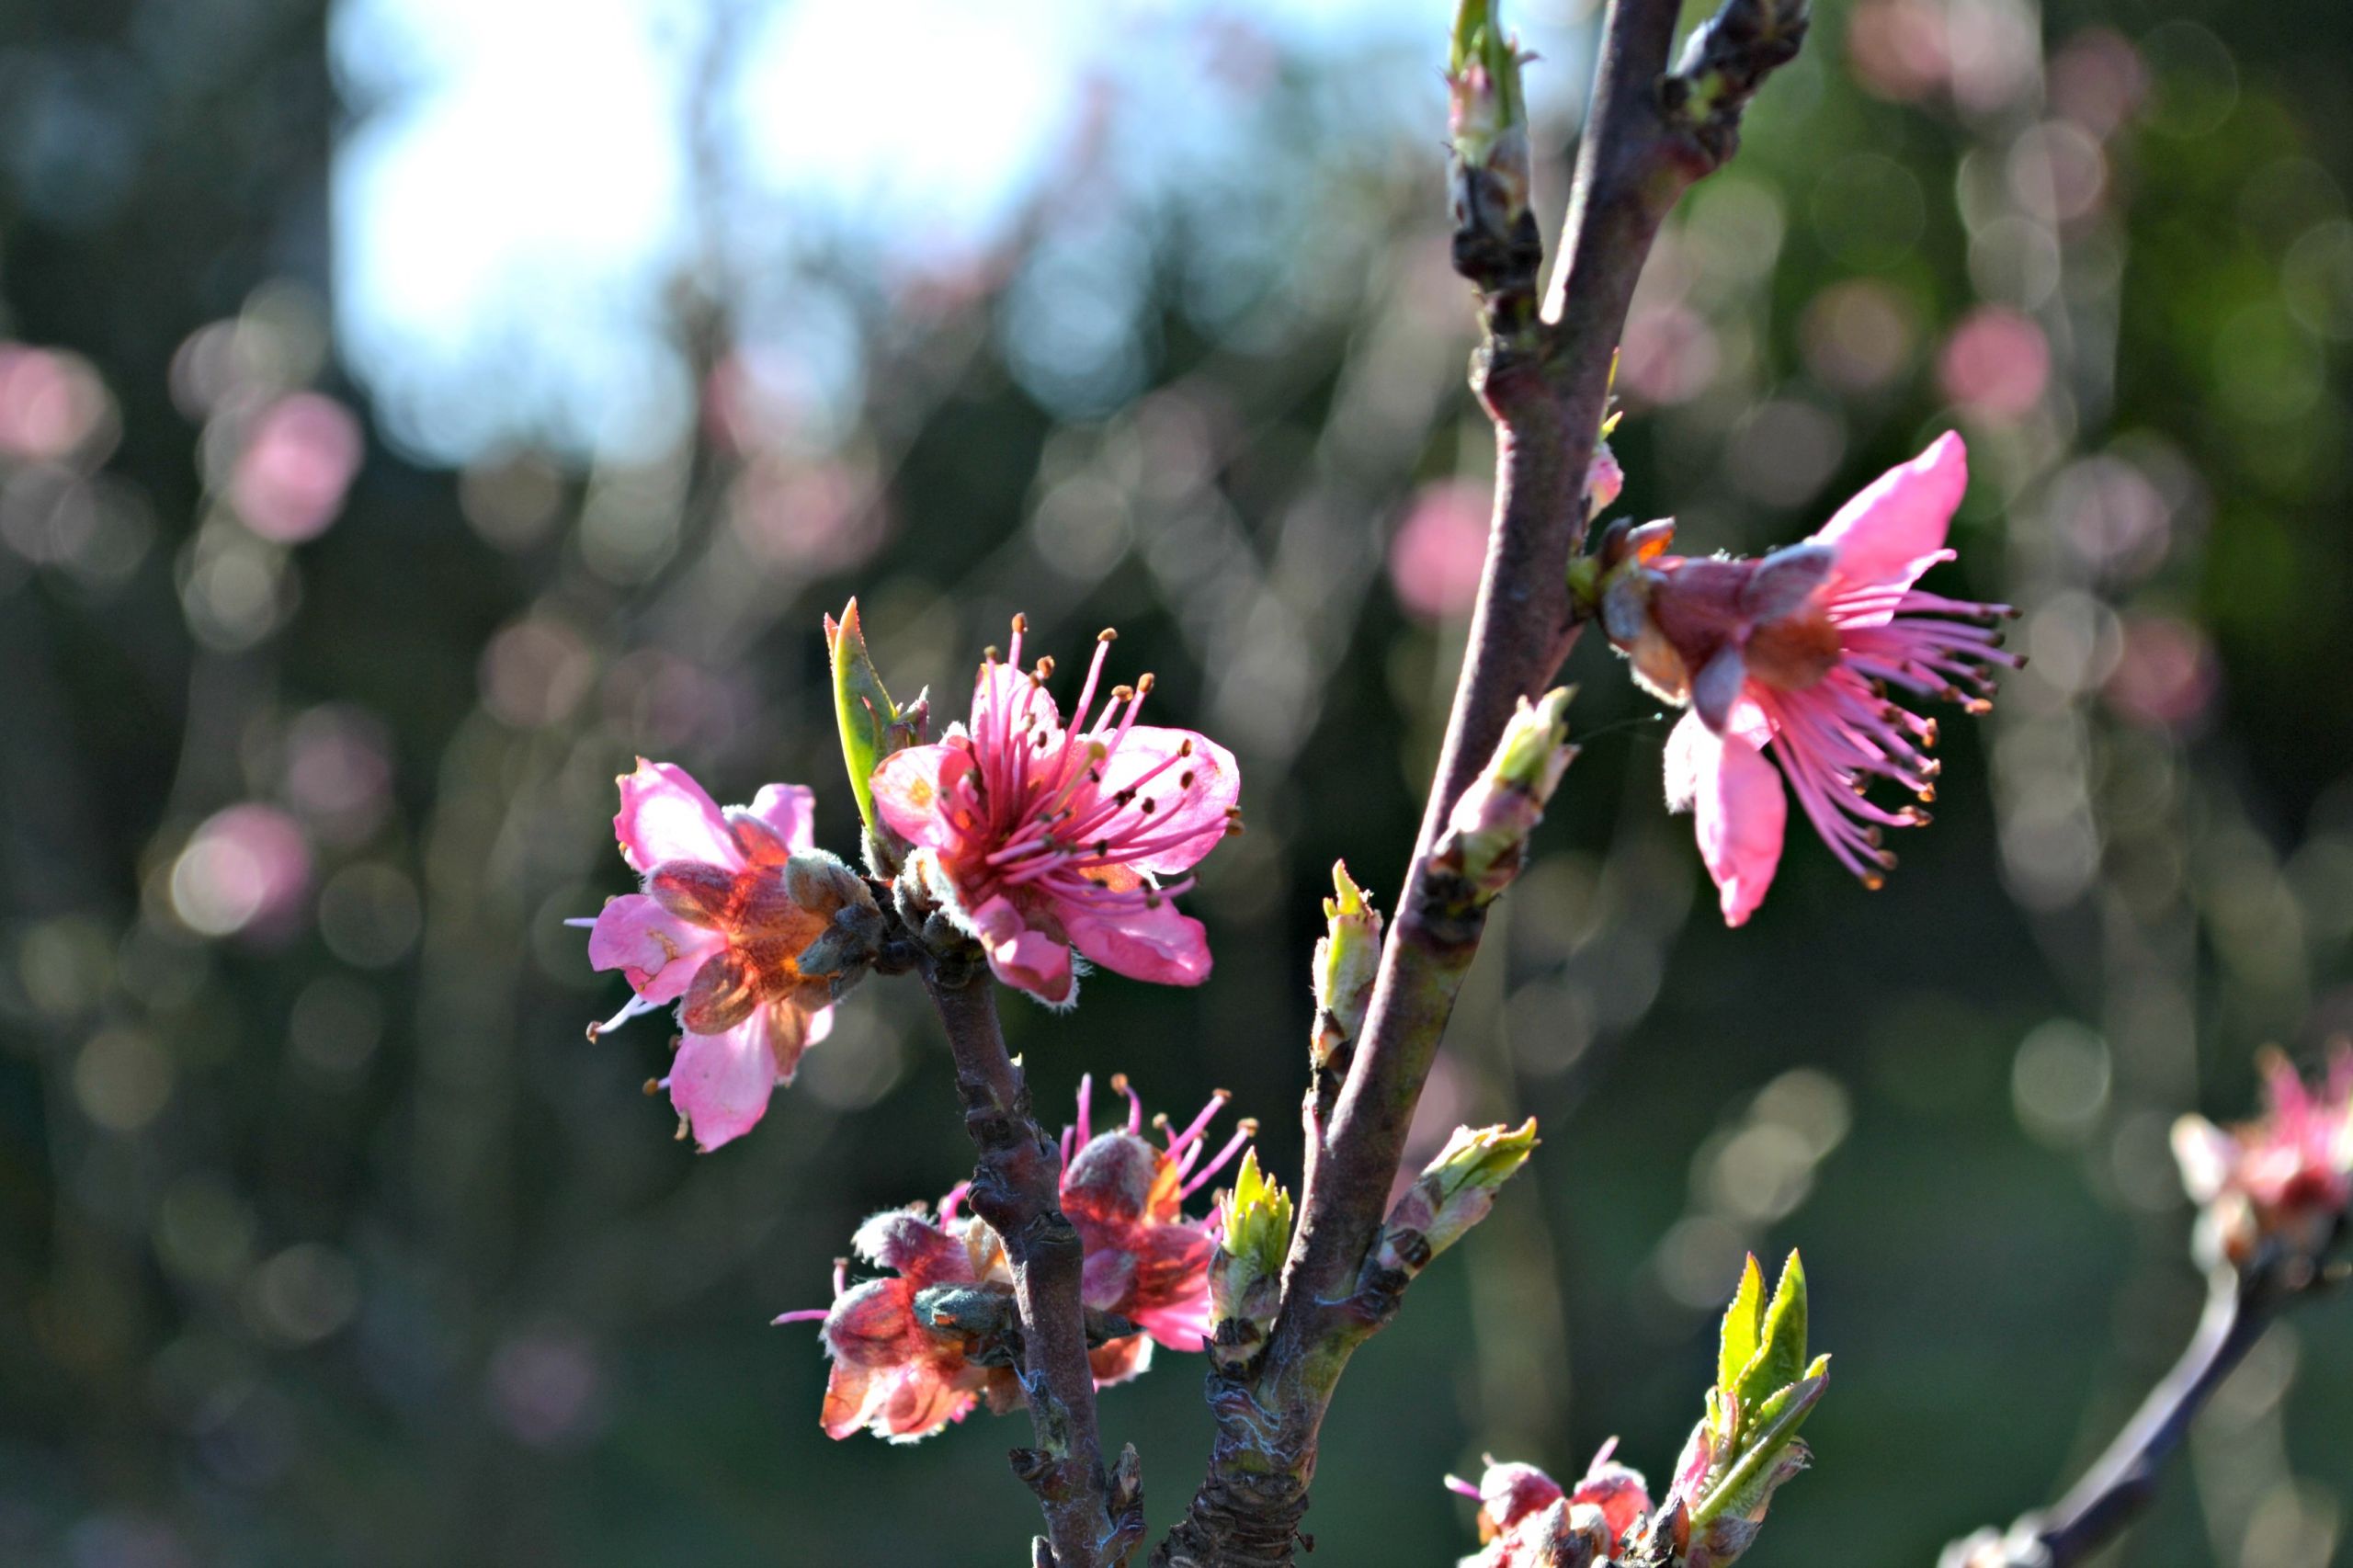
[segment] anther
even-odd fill
[[[1130,1087],[1130,1079],[1123,1072],[1113,1074],[1110,1080],[1110,1086],[1115,1094],[1126,1095]]]
[[[1193,788],[1196,778],[1195,772],[1188,770],[1180,775],[1179,780],[1181,789],[1188,790]]]
[[[983,650],[983,657],[984,663],[993,664],[998,661],[1001,656],[1000,650],[995,645],[986,645]]]
[[[1860,880],[1866,890],[1874,892],[1881,890],[1885,884],[1885,878],[1876,873],[1863,875]]]
[[[1017,612],[1011,618],[1011,630],[1016,635],[1026,634],[1028,628],[1026,614]]]
[[[1188,737],[1181,744],[1179,756],[1189,756],[1193,755],[1194,749],[1194,741]]]
[[[1237,1130],[1247,1137],[1256,1137],[1260,1130],[1259,1120],[1256,1118],[1243,1118],[1237,1123]]]
[[[643,1081],[642,1087],[642,1094],[649,1097],[656,1096],[661,1091],[661,1081],[656,1078],[650,1077]]]
[[[1137,695],[1134,688],[1123,684],[1114,687],[1109,695],[1113,703],[1124,703],[1132,699]]]
[[[1136,696],[1142,696],[1147,694],[1153,689],[1155,676],[1151,673],[1147,672],[1139,677],[1136,687]]]
[[[1043,655],[1037,662],[1035,668],[1037,676],[1040,679],[1050,678],[1054,672],[1057,665],[1051,655]]]
[[[1156,811],[1156,802],[1150,798],[1144,798],[1139,803],[1139,808],[1142,812],[1148,815]]]
[[[1107,627],[1098,633],[1097,642],[1103,643],[1108,643],[1117,640],[1118,634],[1116,629]]]

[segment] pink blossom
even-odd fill
[[[2277,1240],[2296,1250],[2314,1255],[2333,1238],[2353,1199],[2353,1043],[2340,1043],[2332,1054],[2328,1074],[2318,1093],[2307,1086],[2285,1054],[2272,1051],[2264,1064],[2266,1113],[2255,1121],[2224,1130],[2197,1116],[2183,1117],[2173,1131],[2174,1146],[2188,1196],[2204,1209],[2201,1244],[2220,1260],[2245,1266],[2265,1240]]]
[[[1653,1506],[1642,1474],[1612,1460],[1614,1439],[1603,1446],[1583,1480],[1567,1491],[1534,1465],[1490,1461],[1478,1484],[1449,1476],[1449,1488],[1479,1500],[1478,1524],[1484,1551],[1462,1561],[1462,1568],[1554,1568],[1606,1562],[1616,1557],[1622,1543],[1647,1523]]]
[[[1209,1270],[1216,1246],[1214,1217],[1188,1221],[1181,1213],[1181,1202],[1208,1185],[1256,1132],[1256,1122],[1245,1119],[1219,1152],[1207,1158],[1206,1130],[1227,1101],[1222,1091],[1182,1131],[1174,1130],[1162,1119],[1163,1144],[1146,1138],[1141,1100],[1123,1074],[1112,1078],[1112,1088],[1129,1100],[1126,1120],[1099,1134],[1091,1128],[1091,1076],[1080,1082],[1077,1122],[1064,1130],[1061,1207],[1080,1233],[1086,1255],[1083,1290],[1086,1305],[1125,1317],[1142,1327],[1152,1341],[1173,1350],[1199,1351],[1215,1326],[1209,1290]],[[1122,1376],[1141,1371],[1148,1362],[1141,1354]]]
[[[711,1150],[750,1130],[763,1116],[773,1086],[791,1082],[801,1054],[831,1028],[829,981],[802,973],[798,959],[826,929],[844,899],[838,887],[796,888],[790,862],[812,846],[813,795],[803,786],[769,784],[747,806],[721,809],[683,768],[640,759],[635,772],[619,778],[621,806],[614,824],[624,858],[643,878],[643,892],[612,898],[589,926],[589,957],[597,969],[620,969],[635,993],[627,1006],[591,1035],[675,1001],[683,1038],[664,1085],[702,1151]]]
[[[1019,668],[1026,621],[1017,616],[1007,663],[998,664],[992,650],[979,671],[969,728],[952,725],[942,743],[903,749],[882,761],[871,778],[875,803],[889,826],[918,847],[907,865],[959,926],[982,943],[999,979],[1057,1006],[1074,1001],[1076,972],[1072,951],[1114,971],[1150,982],[1191,985],[1205,980],[1212,963],[1203,928],[1170,901],[1193,884],[1186,873],[1238,824],[1238,765],[1227,751],[1199,733],[1135,723],[1153,677],[1114,688],[1088,720],[1113,632],[1101,634],[1069,729],[1044,686],[1054,665],[1045,658],[1029,673]]]
[[[1650,553],[1628,562],[1608,587],[1603,608],[1611,640],[1629,653],[1638,680],[1663,699],[1691,707],[1667,744],[1666,787],[1670,808],[1693,812],[1698,842],[1730,926],[1743,924],[1765,895],[1781,856],[1787,813],[1784,781],[1835,857],[1870,886],[1877,887],[1894,858],[1881,847],[1881,829],[1927,822],[1916,806],[1892,812],[1867,798],[1866,787],[1881,778],[1932,801],[1936,726],[1889,699],[1889,688],[1986,710],[1994,667],[2017,665],[1990,624],[2010,611],[1918,591],[1913,585],[1929,566],[1952,558],[1945,534],[1968,483],[1965,446],[1950,433],[1855,497],[1809,540],[1758,560],[1701,560]]]

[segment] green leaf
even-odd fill
[[[1747,1258],[1738,1290],[1724,1316],[1721,1332],[1717,1386],[1729,1390],[1737,1387],[1742,1371],[1751,1363],[1763,1342],[1765,1301],[1761,1269],[1753,1253]]]
[[[1799,1253],[1791,1251],[1765,1314],[1760,1348],[1738,1375],[1737,1389],[1745,1407],[1756,1407],[1771,1392],[1803,1377],[1807,1360],[1808,1308],[1806,1282]]]
[[[1745,1516],[1763,1499],[1747,1495],[1764,1483],[1778,1484],[1781,1455],[1793,1444],[1799,1427],[1826,1388],[1826,1371],[1800,1381],[1768,1399],[1746,1424],[1749,1430],[1739,1457],[1718,1482],[1691,1509],[1692,1525],[1701,1526],[1736,1502]]]
[[[900,717],[871,661],[862,631],[856,598],[849,600],[838,623],[828,616],[824,625],[831,660],[836,716],[847,771],[869,836],[888,852],[896,840],[878,820],[870,782],[876,767],[891,749],[885,733]],[[886,875],[896,868],[879,866],[872,869]]]

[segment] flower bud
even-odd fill
[[[1336,895],[1324,901],[1328,933],[1316,943],[1312,966],[1316,1011],[1311,1039],[1311,1059],[1313,1068],[1324,1069],[1359,1036],[1376,977],[1381,949],[1382,918],[1340,861],[1334,864],[1333,874]]]
[[[1273,1324],[1280,1301],[1280,1275],[1290,1244],[1293,1218],[1292,1198],[1260,1170],[1254,1149],[1245,1151],[1233,1189],[1218,1199],[1222,1233],[1209,1279],[1214,1330],[1209,1348],[1222,1365],[1237,1366],[1253,1357]]]
[[[866,859],[876,876],[893,876],[911,846],[877,815],[870,782],[875,767],[887,756],[923,741],[928,720],[927,692],[903,710],[893,704],[872,663],[864,639],[857,602],[853,597],[846,607],[839,622],[825,617],[824,630],[832,667],[836,716],[847,769],[865,826]]]
[[[1438,850],[1438,860],[1472,883],[1482,903],[1494,898],[1518,873],[1528,840],[1576,748],[1567,745],[1565,710],[1574,688],[1563,687],[1551,690],[1532,705],[1523,696],[1487,767],[1457,801]]]
[[[1459,0],[1447,76],[1449,91],[1449,125],[1460,176],[1483,188],[1482,203],[1507,228],[1529,211],[1531,177],[1527,118],[1517,40],[1503,30],[1493,0]]]
[[[882,914],[862,879],[836,857],[818,849],[793,852],[783,868],[784,892],[800,909],[826,918],[826,925],[794,960],[802,977],[828,982],[836,999],[862,978],[877,955],[884,926]]]
[[[1491,1210],[1496,1189],[1523,1165],[1537,1143],[1535,1120],[1532,1117],[1516,1130],[1500,1125],[1475,1130],[1461,1127],[1392,1207],[1374,1255],[1379,1267],[1414,1277]]]

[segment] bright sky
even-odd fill
[[[1150,96],[1153,129],[1174,147],[1214,140],[1213,95],[1185,92],[1181,42],[1234,8],[1205,0],[335,0],[330,42],[338,82],[358,119],[337,153],[335,195],[338,333],[349,369],[372,392],[389,435],[421,456],[450,461],[524,435],[575,449],[625,452],[660,447],[686,404],[679,369],[657,329],[663,284],[694,256],[689,105],[699,91],[718,94],[708,151],[741,213],[773,214],[788,248],[794,231],[966,253],[993,239],[1084,112],[1089,82],[1112,81],[1120,96]],[[1442,131],[1439,70],[1448,0],[1256,0],[1253,24],[1288,51],[1329,57],[1427,40],[1428,100],[1399,110],[1430,116],[1433,150]],[[1537,85],[1558,97],[1564,0],[1553,0],[1522,30],[1550,56]]]

